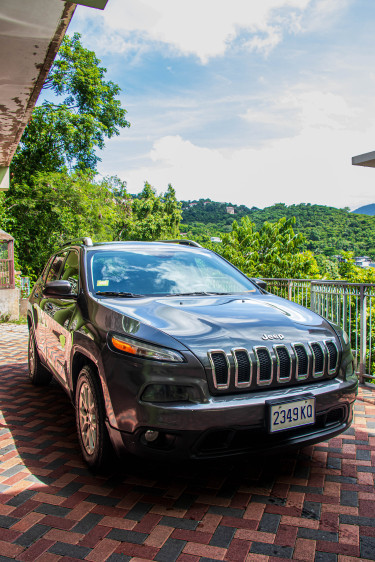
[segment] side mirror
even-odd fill
[[[260,288],[265,291],[267,291],[267,284],[264,280],[257,278],[250,278],[250,280],[254,283]]]
[[[71,283],[67,280],[56,280],[58,281],[53,281],[46,283],[43,292],[44,296],[48,297],[67,298],[71,298],[77,296],[72,293],[72,288]]]

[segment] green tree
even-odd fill
[[[126,240],[140,240],[144,241],[162,239],[172,239],[179,236],[179,225],[181,217],[180,203],[176,199],[175,191],[171,185],[169,185],[167,191],[158,197],[154,188],[146,181],[143,191],[135,199],[134,197],[131,208],[131,214],[124,217],[123,224],[118,234],[119,239]]]
[[[302,234],[296,234],[292,228],[296,221],[293,217],[289,219],[282,218],[275,223],[265,222],[258,231],[248,217],[243,217],[239,225],[235,220],[231,232],[222,236],[222,244],[215,245],[214,249],[248,275],[256,277],[271,277],[298,278],[315,277],[320,273],[312,252],[308,251],[301,251],[305,240]]]
[[[119,134],[120,127],[129,127],[129,122],[125,119],[126,111],[116,97],[121,90],[114,82],[105,80],[106,69],[100,66],[100,61],[93,52],[83,47],[80,41],[80,35],[76,33],[72,38],[65,37],[44,86],[44,90],[50,90],[54,95],[54,101],[44,100],[41,105],[35,108],[29,123],[25,130],[11,166],[11,175],[14,182],[19,184],[38,172],[95,169],[100,158],[96,153],[96,149],[103,149],[105,139]]]
[[[92,172],[76,172],[70,175],[65,172],[39,173],[31,177],[28,183],[13,184],[12,188],[6,195],[6,212],[0,227],[10,231],[15,238],[19,258],[23,273],[35,276],[40,272],[50,254],[68,240],[82,236],[91,236],[96,240],[112,240],[118,228],[118,223],[126,212],[126,198],[125,187],[118,179],[110,178],[95,183]]]

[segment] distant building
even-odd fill
[[[229,206],[226,207],[226,211],[229,215],[230,214],[234,215],[235,214],[235,210],[234,207],[230,206]]]
[[[192,207],[197,205],[197,202],[191,202],[193,203],[189,203],[189,207]]]
[[[371,262],[371,258],[367,256],[362,256],[358,257],[354,257],[355,265],[362,268],[370,267]]]
[[[214,243],[220,243],[223,241],[218,237],[210,237],[210,241]]]

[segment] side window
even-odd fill
[[[60,279],[59,278],[60,272],[64,261],[67,254],[67,252],[65,252],[56,256],[55,256],[48,272],[47,278],[46,279],[46,283]]]
[[[54,259],[54,256],[50,258],[45,266],[41,275],[41,277],[44,283],[46,283],[46,280],[47,274]]]
[[[77,252],[72,250],[69,253],[65,262],[62,270],[60,275],[60,279],[64,280],[68,280],[71,284],[72,288],[72,294],[78,294],[79,274],[79,256]]]

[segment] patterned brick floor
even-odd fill
[[[0,325],[0,385],[2,414],[0,421],[0,561],[10,560],[51,562],[81,560],[119,562],[148,560],[189,562],[223,560],[237,562],[248,560],[265,561],[288,559],[306,561],[349,562],[355,560],[375,560],[375,413],[374,390],[362,389],[355,408],[355,423],[349,431],[337,438],[283,457],[253,460],[181,465],[164,465],[133,460],[120,465],[108,476],[96,477],[87,470],[80,458],[75,432],[73,410],[63,391],[56,384],[46,388],[32,388],[26,377],[26,326]]]

